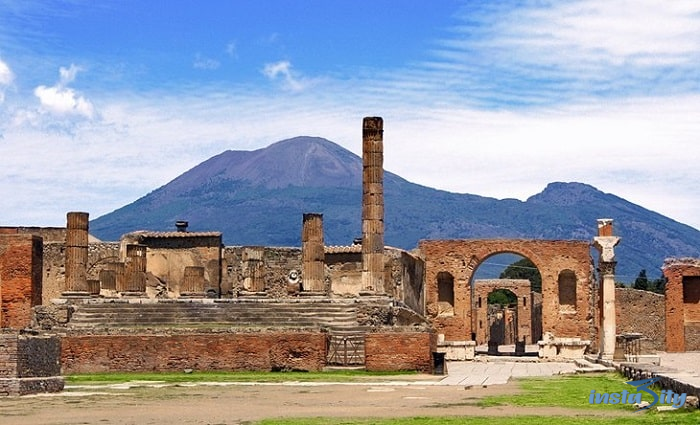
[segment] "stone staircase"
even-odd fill
[[[105,302],[76,304],[68,326],[72,329],[89,329],[93,330],[135,328],[193,328],[198,329],[221,328],[326,328],[331,331],[358,332],[365,332],[366,329],[358,325],[356,304],[351,302],[214,302],[210,300],[181,300],[137,303],[123,300],[112,300]]]

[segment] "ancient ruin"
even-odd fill
[[[432,370],[440,352],[449,360],[470,360],[479,355],[529,355],[549,359],[578,359],[590,353],[604,360],[641,358],[642,352],[662,349],[664,337],[668,351],[700,350],[700,263],[695,259],[670,260],[663,268],[668,281],[665,297],[615,286],[615,246],[620,242],[609,219],[600,219],[594,240],[465,239],[455,240],[423,240],[412,252],[384,246],[383,120],[377,116],[363,119],[362,238],[355,245],[325,246],[322,214],[308,212],[301,217],[301,248],[223,245],[221,232],[189,232],[187,221],[179,220],[172,232],[134,231],[113,242],[96,241],[89,234],[89,217],[87,212],[68,212],[65,228],[0,228],[0,395],[61,389],[60,372],[214,370],[320,370],[327,366],[363,366],[368,370]],[[476,269],[491,257],[504,253],[516,254],[533,262],[542,277],[542,292],[534,291],[528,279],[474,279]],[[515,301],[508,305],[492,306],[486,301],[493,291],[508,291]],[[642,312],[650,318],[641,324],[631,319]],[[597,264],[590,251],[593,246],[600,252]],[[34,353],[44,353],[33,364]]]

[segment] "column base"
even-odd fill
[[[66,291],[61,293],[61,297],[68,298],[91,298],[91,296],[90,292],[86,291]]]

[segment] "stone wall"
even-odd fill
[[[252,272],[251,268],[258,266],[255,261],[243,260],[248,257],[246,251],[261,250],[261,266],[260,274],[263,284],[263,290],[271,297],[285,297],[298,294],[301,289],[299,277],[302,269],[302,253],[300,248],[270,247],[240,247],[228,246],[223,249],[222,268],[222,296],[237,296],[241,293],[250,290],[244,286],[246,278],[250,278]]]
[[[414,370],[425,373],[432,373],[432,352],[436,352],[437,342],[437,335],[431,332],[379,332],[367,334],[365,338],[365,366],[368,371],[387,371]]]
[[[64,374],[100,372],[114,372],[181,371],[185,369],[216,371],[271,370],[286,370],[319,371],[325,366],[326,350],[326,334],[319,332],[270,332],[187,334],[174,332],[169,334],[111,335],[69,335],[62,338],[62,365]]]
[[[32,320],[32,307],[41,304],[42,288],[42,238],[29,234],[0,234],[0,328],[21,329],[31,326]]]
[[[513,318],[517,324],[516,336],[518,341],[524,341],[528,344],[536,343],[539,338],[533,334],[532,325],[533,320],[539,320],[539,316],[535,319],[532,312],[532,299],[531,284],[529,280],[525,279],[482,279],[473,281],[476,310],[476,328],[475,332],[477,345],[486,344],[489,340],[490,332],[488,308],[488,298],[489,294],[498,289],[506,289],[513,293],[516,297],[516,302],[517,312],[516,317]]]
[[[55,336],[21,335],[14,333],[0,333],[0,396],[17,395],[23,395],[41,392],[57,392],[63,389],[64,381],[60,374],[60,339]]]
[[[661,294],[629,288],[616,288],[615,292],[616,310],[616,334],[633,333],[643,333],[642,352],[647,353],[664,350],[665,342],[665,297]]]
[[[592,323],[594,316],[590,300],[593,283],[591,271],[590,247],[588,242],[579,241],[515,240],[435,240],[419,242],[419,248],[425,260],[426,313],[440,333],[445,334],[446,341],[471,339],[474,332],[471,302],[471,281],[474,270],[489,257],[496,254],[507,252],[519,254],[531,260],[537,267],[542,277],[542,320],[543,332],[550,332],[557,337],[580,337],[584,339],[594,339]],[[448,273],[454,278],[454,315],[450,317],[438,317],[438,273]],[[575,291],[574,304],[565,306],[560,302],[559,283],[560,275],[565,272],[574,276]]]

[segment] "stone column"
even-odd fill
[[[366,117],[363,121],[363,187],[362,210],[362,291],[368,293],[384,292],[384,211],[383,188],[383,121],[381,117]]]
[[[599,306],[600,344],[599,357],[605,359],[612,360],[615,352],[616,334],[615,293],[615,272],[616,262],[614,248],[619,242],[620,238],[613,235],[613,219],[598,219],[598,236],[594,237],[594,245],[600,253],[598,266],[600,275],[599,298],[600,302]]]
[[[146,285],[146,253],[147,249],[146,245],[136,244],[128,244],[126,247],[126,254],[125,269],[126,279],[124,292],[123,295],[140,296],[145,295]]]
[[[315,213],[305,213],[303,216],[302,239],[302,290],[306,292],[314,292],[318,293],[324,291],[324,262],[325,258],[324,249],[323,220],[323,215]]]
[[[89,290],[87,280],[88,248],[88,230],[89,214],[85,212],[68,212],[67,217],[66,246],[65,255],[65,287],[62,296],[89,296]]]

